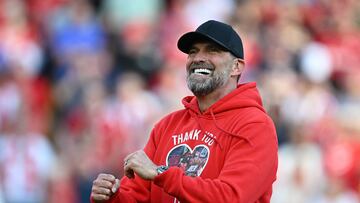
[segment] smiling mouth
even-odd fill
[[[192,74],[193,73],[201,75],[210,75],[213,71],[208,69],[202,68],[195,68],[192,70]]]

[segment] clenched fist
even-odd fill
[[[108,174],[101,173],[98,176],[93,182],[91,193],[91,197],[94,202],[97,203],[101,203],[106,201],[110,199],[110,198],[118,189],[120,185],[120,183],[119,179],[115,178],[115,176]]]

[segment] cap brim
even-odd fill
[[[195,42],[208,41],[212,41],[224,48],[224,49],[229,50],[224,44],[217,40],[207,35],[203,34],[199,32],[188,32],[180,37],[177,44],[178,49],[183,52],[187,54],[188,54],[191,47]]]

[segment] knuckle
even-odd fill
[[[93,186],[99,186],[101,183],[101,181],[97,179],[98,180],[94,180],[93,182]]]
[[[104,193],[108,195],[111,194],[111,190],[110,189],[106,189],[105,188]]]
[[[96,195],[94,195],[93,194],[92,199],[96,201],[108,200],[110,198],[108,196],[100,194]]]
[[[109,174],[101,173],[98,175],[98,178],[103,178],[107,176]]]
[[[103,185],[108,188],[111,188],[112,187],[112,183],[108,182],[105,183],[107,184]]]

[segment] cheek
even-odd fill
[[[233,61],[231,60],[222,60],[218,62],[220,63],[218,64],[222,64],[220,65],[227,68],[230,68],[231,69],[233,65]]]
[[[189,59],[187,60],[185,66],[186,64],[186,70],[188,70],[192,62],[193,61]]]

